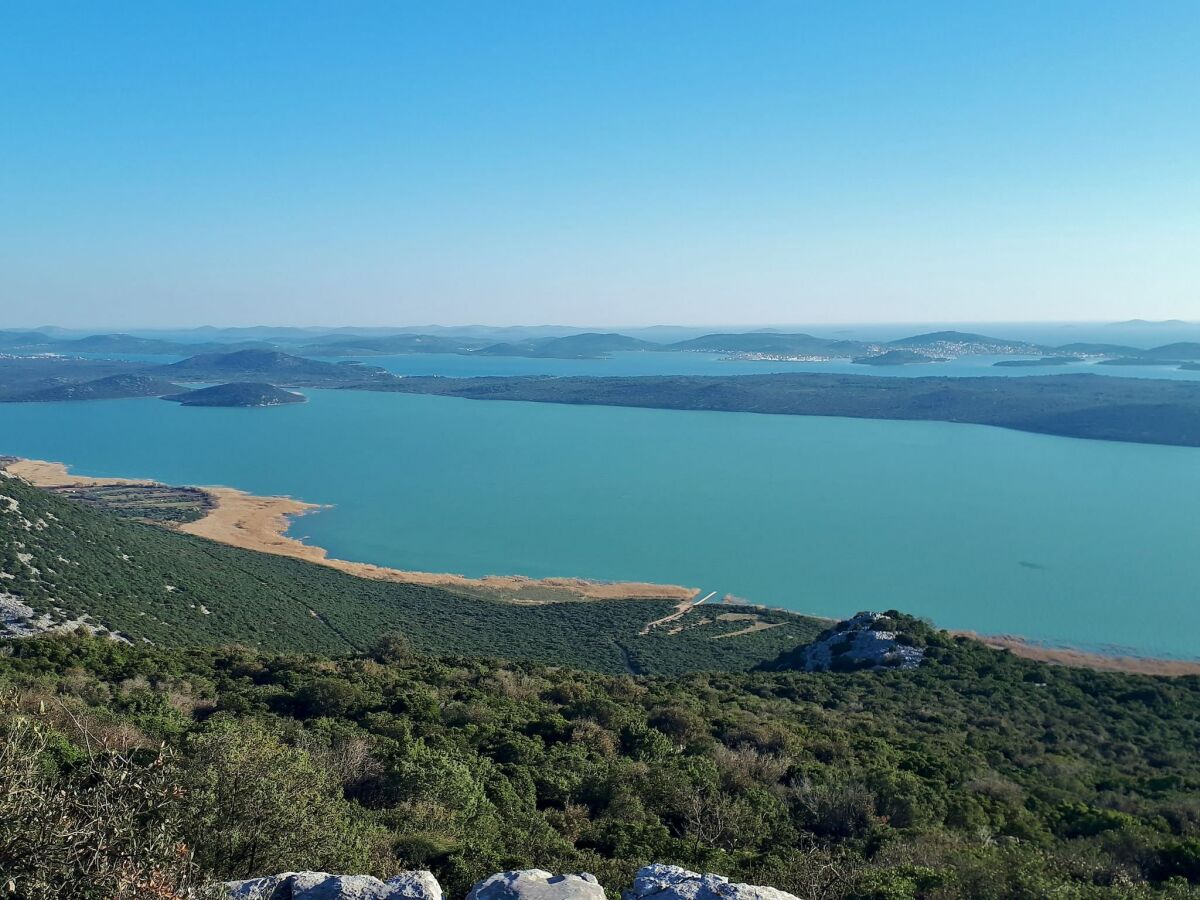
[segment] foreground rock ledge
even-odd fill
[[[385,881],[368,876],[351,875],[345,876],[314,872],[287,873],[224,884],[229,900],[443,900],[443,892],[435,877],[428,871],[404,872]],[[774,888],[735,883],[722,876],[692,872],[677,866],[654,864],[640,869],[631,889],[622,892],[622,900],[799,900],[793,895]],[[468,894],[467,900],[605,900],[604,890],[593,875],[587,873],[556,875],[538,868],[497,873],[476,883]]]

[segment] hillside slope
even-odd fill
[[[713,622],[671,634],[658,630],[642,635],[645,624],[674,612],[674,603],[663,599],[516,603],[426,586],[364,579],[300,560],[243,550],[141,523],[39,489],[0,473],[0,594],[60,621],[88,617],[87,621],[137,641],[195,645],[237,642],[276,651],[350,652],[370,645],[383,633],[400,629],[424,652],[495,656],[565,664],[611,672],[672,672],[708,668],[747,669],[821,630],[812,620],[783,614],[766,617],[778,627],[718,641],[718,636],[742,629],[744,622]],[[702,617],[698,610],[685,626]]]
[[[593,872],[614,893],[646,862],[667,862],[790,890],[805,900],[1188,900],[1200,897],[1200,755],[1200,678],[1165,680],[1038,665],[932,629],[894,613],[888,616],[924,654],[919,668],[850,673],[695,673],[682,678],[637,679],[519,663],[413,654],[402,640],[384,639],[371,653],[337,659],[260,653],[243,647],[183,650],[68,637],[15,640],[0,658],[0,693],[22,692],[26,721],[46,709],[64,731],[43,761],[77,760],[62,777],[70,795],[87,786],[80,730],[145,748],[151,761],[161,741],[171,750],[164,773],[178,812],[161,823],[173,841],[195,848],[195,861],[205,875],[225,879],[307,868],[386,875],[415,866],[433,870],[453,899],[498,867]],[[26,835],[20,821],[0,816],[0,853]],[[46,791],[48,813],[60,795]]]

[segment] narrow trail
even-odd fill
[[[647,623],[639,633],[645,635],[656,628],[681,618],[689,610],[706,602],[716,595],[717,591],[712,591],[698,599],[693,596],[680,601],[676,606],[674,612],[662,618]]]

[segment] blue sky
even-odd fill
[[[82,325],[536,323],[596,325],[1200,317],[1200,2],[1134,2],[603,2],[413,3],[391,2],[47,2],[0,6],[0,327],[49,323]]]

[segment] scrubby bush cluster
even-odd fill
[[[366,654],[343,658],[269,655],[243,648],[175,650],[131,646],[75,635],[13,641],[0,661],[0,685],[19,702],[5,711],[5,775],[34,759],[42,807],[53,790],[75,791],[110,764],[131,773],[127,808],[110,819],[118,839],[97,835],[104,869],[160,879],[166,891],[196,878],[231,878],[299,868],[390,874],[403,868],[431,868],[454,897],[491,871],[533,866],[559,871],[590,870],[615,891],[648,861],[671,862],[830,900],[1200,897],[1200,678],[1170,680],[1042,666],[902,620],[906,631],[927,649],[927,663],[917,670],[827,674],[787,672],[693,674],[670,679],[614,676],[521,663],[419,655],[394,636]],[[17,897],[30,877],[19,818],[0,814],[0,871],[18,873]],[[57,848],[65,839],[51,831],[38,840]],[[43,744],[28,752],[30,722]]]

